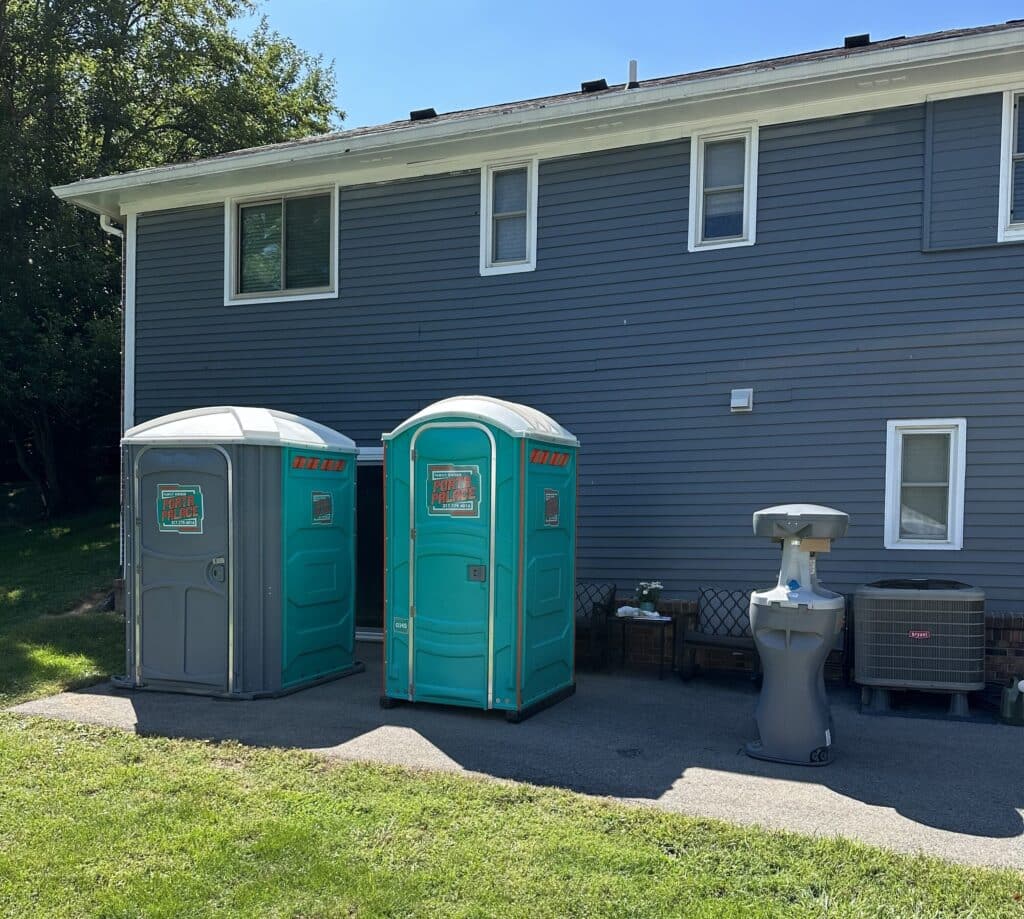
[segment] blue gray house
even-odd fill
[[[881,576],[944,576],[982,586],[994,612],[1024,608],[1024,21],[885,41],[853,37],[843,47],[708,71],[608,86],[599,80],[562,95],[451,113],[415,112],[411,119],[124,175],[87,179],[54,190],[126,236],[124,425],[202,404],[252,404],[293,411],[336,427],[361,445],[362,626],[379,625],[380,436],[426,404],[452,394],[481,393],[532,404],[580,436],[579,575],[630,587],[640,578],[661,578],[669,596],[691,597],[703,583],[749,586],[774,576],[778,555],[750,531],[754,509],[793,500],[848,510],[852,526],[822,566],[825,582],[844,591]]]

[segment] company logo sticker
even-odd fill
[[[558,527],[560,523],[560,493],[554,489],[546,488],[544,491],[544,525],[547,527]]]
[[[318,491],[311,492],[312,515],[312,525],[331,525],[333,522],[333,499],[332,494]]]
[[[480,514],[480,476],[479,465],[428,465],[428,515],[433,516],[446,516],[464,518],[478,518]]]
[[[157,511],[158,531],[188,534],[202,534],[203,528],[204,510],[202,488],[198,485],[160,484],[157,488]]]
[[[930,639],[932,634],[930,630],[910,630],[908,633],[908,638],[916,640],[926,640]]]

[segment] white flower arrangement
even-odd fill
[[[636,594],[638,602],[643,602],[658,603],[663,586],[662,582],[655,580],[653,581],[642,581],[638,583],[636,590]]]

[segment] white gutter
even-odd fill
[[[109,215],[100,213],[99,218],[99,222],[102,230],[109,235],[122,239],[124,238],[124,233],[122,229],[117,226]]]
[[[211,159],[84,180],[53,188],[55,195],[66,200],[94,194],[147,187],[174,181],[214,176],[250,168],[290,164],[393,147],[458,139],[473,134],[555,123],[587,115],[593,116],[646,106],[655,106],[739,93],[757,92],[790,84],[830,81],[870,71],[880,72],[919,65],[932,65],[958,59],[1021,51],[1024,25],[1016,28],[866,51],[858,50],[842,56],[778,65],[764,64],[763,69],[724,74],[664,85],[642,86],[625,93],[613,93],[556,101],[537,107],[430,122],[409,123],[359,135],[347,134],[238,152]]]

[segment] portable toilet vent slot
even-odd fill
[[[354,658],[355,530],[355,443],[331,428],[284,412],[252,407],[209,407],[164,416],[129,429],[122,440],[125,483],[126,677],[115,682],[124,687],[162,689],[241,698],[278,694],[364,669]]]
[[[576,481],[577,439],[545,414],[528,407],[481,396],[461,396],[436,402],[384,435],[386,567],[384,693],[380,702],[387,707],[400,700],[504,710],[508,719],[515,722],[573,692]]]

